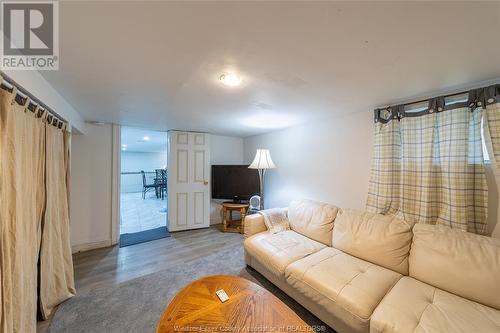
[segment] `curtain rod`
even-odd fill
[[[404,103],[400,103],[374,109],[374,119],[375,123],[379,122],[384,124],[394,119],[400,120],[407,117],[417,117],[429,114],[453,109],[463,107],[468,107],[472,111],[479,106],[487,106],[487,105],[500,102],[500,83],[495,83],[479,88],[470,88],[466,90],[445,94],[436,97],[432,97]],[[428,106],[424,108],[417,108],[413,110],[407,110],[405,106],[412,105],[421,105],[427,101]],[[448,104],[447,98],[466,95],[468,99],[460,100],[457,99]]]
[[[483,87],[488,87],[488,86],[500,84],[500,80],[496,79],[495,80],[487,81],[482,82],[471,87],[457,92],[453,92],[441,94],[431,97],[423,98],[418,100],[412,101],[407,102],[395,103],[381,107],[376,107],[375,110],[383,110],[388,108],[392,106],[399,105],[406,106],[426,102],[435,98],[442,97],[446,98],[447,97],[451,97],[465,94],[469,94],[470,90],[479,89]]]
[[[4,85],[9,89],[16,87],[17,90],[23,98],[29,97],[32,104],[37,105],[46,111],[51,115],[56,118],[63,123],[65,124],[69,123],[67,121],[44,103],[38,98],[32,94],[26,89],[19,84],[14,80],[7,75],[2,71],[0,71],[0,79],[1,77],[0,85]]]
[[[449,97],[457,96],[459,95],[468,94],[471,89],[467,90],[449,94],[441,95],[433,97],[431,97],[419,100],[402,103],[397,103],[389,105],[387,105],[383,107],[378,107],[374,109],[377,110],[383,110],[388,108],[392,106],[393,105],[400,105],[405,106],[422,103],[426,102],[440,96],[443,96],[444,98]]]

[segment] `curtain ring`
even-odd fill
[[[17,91],[17,87],[15,86],[14,85],[11,93],[11,105],[14,105],[16,102]]]
[[[44,109],[42,109],[41,112],[40,117],[43,122],[46,122],[48,112],[47,114],[47,111]]]
[[[27,96],[25,101],[23,105],[22,106],[24,107],[24,111],[25,113],[29,110],[29,106],[30,100],[29,96]]]

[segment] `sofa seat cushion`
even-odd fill
[[[386,296],[373,313],[370,324],[372,333],[413,332],[429,333],[460,332],[468,333],[475,332],[500,332],[500,311],[463,298],[431,286],[410,277],[403,277]]]
[[[369,318],[376,307],[386,294],[402,276],[401,274],[352,256],[337,249],[328,247],[316,253],[295,262],[287,267],[285,273],[286,281],[294,288],[323,307],[340,321],[348,321],[341,327],[348,327],[353,331],[367,331],[369,326]]]
[[[310,239],[294,231],[290,230],[273,234],[265,232],[254,235],[246,239],[244,243],[245,250],[248,254],[267,268],[278,277],[284,277],[285,268],[294,261],[305,257],[322,249],[325,245]]]

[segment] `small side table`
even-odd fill
[[[223,211],[223,232],[235,232],[244,233],[244,226],[243,222],[246,214],[246,212],[249,206],[248,204],[228,203],[222,203]],[[241,216],[240,220],[233,220],[233,211],[239,211]],[[227,213],[229,210],[229,221],[227,221]]]

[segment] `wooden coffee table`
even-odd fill
[[[237,276],[218,275],[203,278],[188,285],[177,294],[165,310],[157,326],[156,333],[177,332],[257,332],[261,333],[270,332],[310,332],[309,326],[289,308],[276,297],[265,289],[252,282]],[[216,290],[224,290],[230,298],[222,304],[216,294]]]

